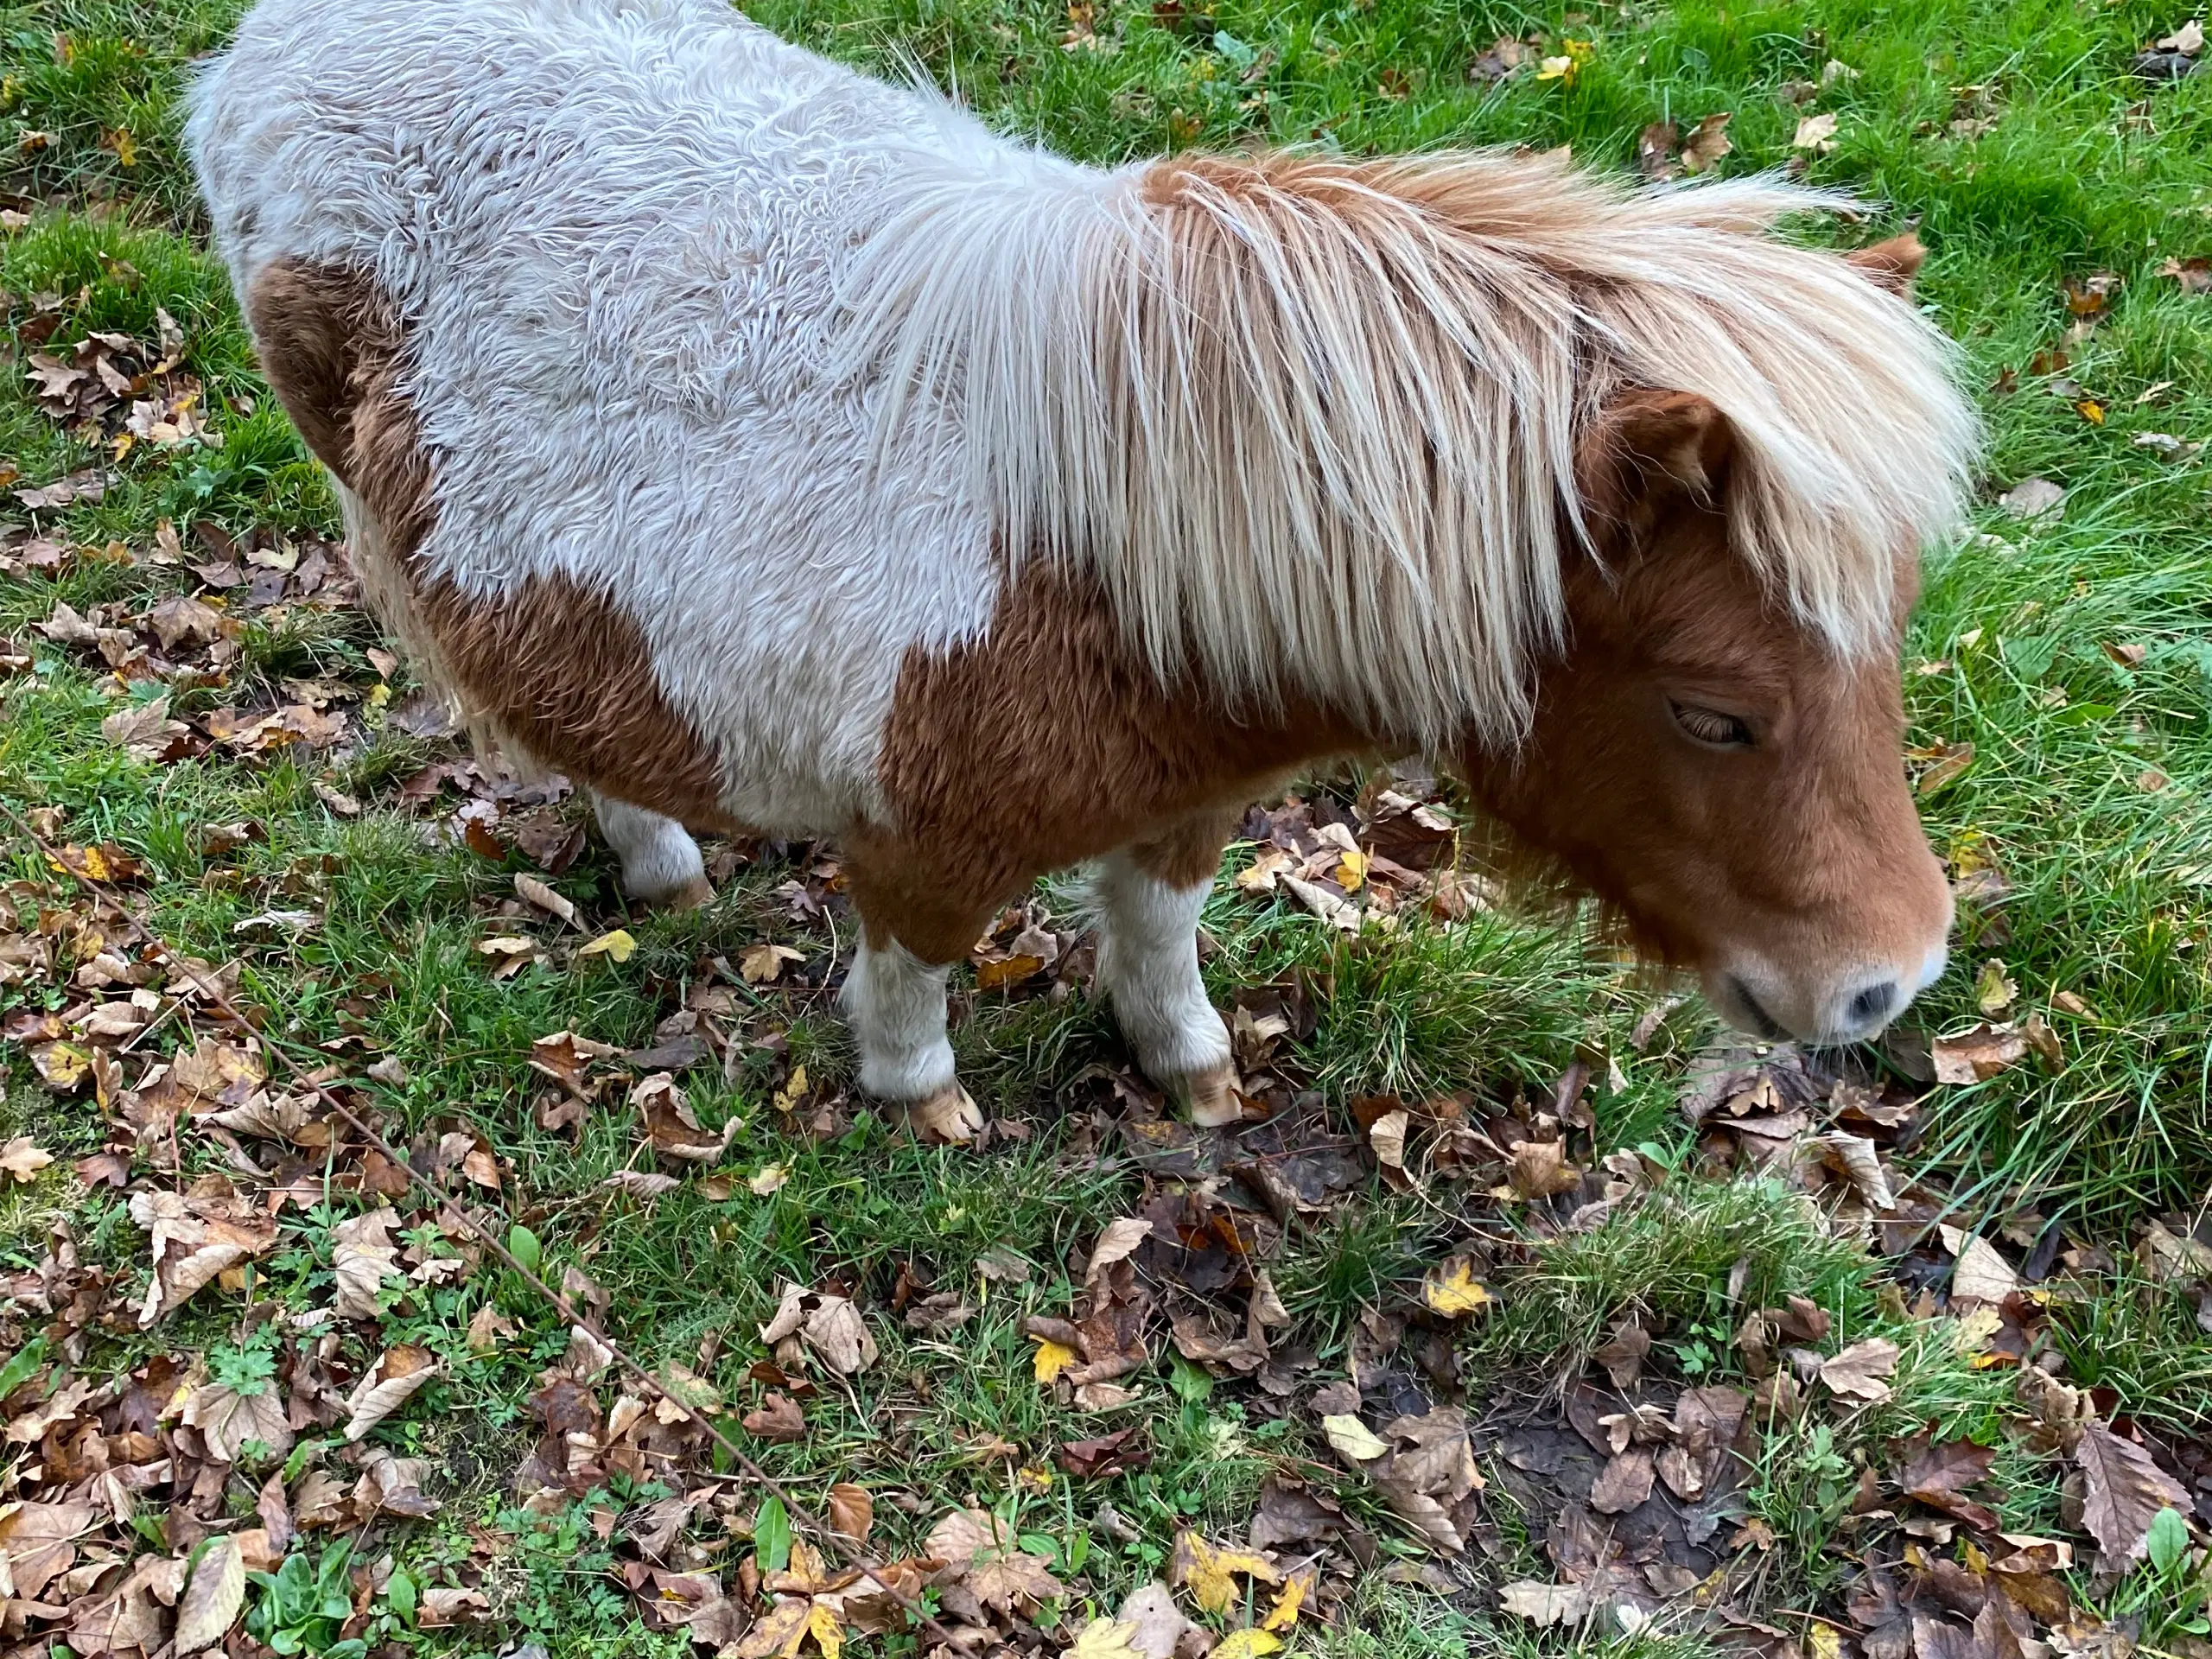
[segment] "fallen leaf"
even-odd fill
[[[1651,1494],[1656,1471],[1651,1452],[1640,1448],[1633,1448],[1613,1456],[1591,1487],[1590,1505],[1602,1514],[1619,1515],[1643,1503]]]
[[[2090,1421],[2084,1429],[2074,1456],[2085,1480],[2082,1521],[2105,1555],[2108,1570],[2120,1568],[2145,1556],[2152,1524],[2162,1510],[2171,1509],[2189,1514],[2193,1503],[2188,1491],[2160,1468],[2144,1447],[2113,1433],[2101,1422]]]
[[[634,951],[637,944],[632,935],[625,929],[616,928],[597,937],[577,949],[575,954],[579,958],[603,954],[617,963],[626,963]]]
[[[519,872],[513,879],[516,892],[524,900],[556,917],[565,924],[574,925],[576,918],[575,906],[572,902],[539,878]]]
[[[1598,1608],[1599,1591],[1591,1583],[1548,1584],[1522,1580],[1503,1586],[1498,1593],[1501,1611],[1525,1619],[1540,1628],[1578,1624],[1590,1617]]]
[[[1941,1230],[1945,1243],[1956,1255],[1950,1292],[1953,1300],[2000,1304],[2020,1287],[2017,1271],[1994,1247],[1979,1236],[1965,1234],[1960,1230],[1945,1225]]]
[[[343,1433],[348,1443],[360,1440],[397,1409],[438,1372],[437,1360],[425,1349],[400,1344],[385,1351],[365,1376],[346,1402],[350,1414]]]
[[[1171,1567],[1171,1581],[1187,1589],[1201,1611],[1218,1617],[1226,1615],[1240,1599],[1235,1575],[1243,1574],[1258,1582],[1274,1585],[1281,1582],[1281,1573],[1264,1556],[1254,1551],[1216,1548],[1195,1532],[1186,1530],[1178,1533]]]
[[[1335,1414],[1324,1417],[1322,1422],[1324,1432],[1332,1446],[1356,1466],[1386,1455],[1390,1449],[1388,1443],[1377,1437],[1357,1415]]]
[[[790,946],[769,943],[760,943],[747,947],[740,953],[739,964],[741,976],[746,983],[756,985],[772,982],[779,977],[787,963],[804,962],[804,953]]]
[[[1789,146],[1794,149],[1808,150],[1819,154],[1827,154],[1834,149],[1833,140],[1838,126],[1838,116],[1832,111],[1800,118]]]
[[[1446,1259],[1423,1280],[1423,1299],[1431,1310],[1447,1319],[1461,1319],[1491,1305],[1495,1300],[1491,1293],[1475,1278],[1473,1260],[1467,1255],[1454,1255]]]
[[[2069,492],[2045,478],[2031,476],[1997,498],[1998,505],[2012,518],[2032,521],[2061,516]]]
[[[1891,1389],[1885,1380],[1894,1373],[1901,1353],[1896,1344],[1884,1338],[1869,1338],[1850,1345],[1823,1363],[1819,1374],[1821,1381],[1837,1394],[1875,1404],[1888,1398]]]
[[[1262,1629],[1247,1628],[1232,1633],[1211,1649],[1209,1659],[1256,1659],[1280,1650],[1284,1646],[1281,1637]]]
[[[1684,171],[1693,175],[1709,171],[1732,150],[1726,130],[1732,118],[1732,112],[1720,112],[1705,116],[1681,143],[1681,156]]]
[[[1039,1383],[1049,1386],[1064,1373],[1081,1363],[1081,1357],[1074,1349],[1048,1338],[1039,1339],[1033,1360],[1034,1377]]]
[[[1137,1625],[1102,1618],[1091,1620],[1078,1632],[1073,1643],[1064,1650],[1063,1659],[1147,1659],[1143,1651],[1134,1645]]]
[[[1123,1603],[1117,1614],[1118,1622],[1129,1627],[1128,1646],[1144,1659],[1173,1659],[1185,1634],[1197,1629],[1176,1605],[1168,1586],[1155,1580],[1135,1591]]]
[[[401,1277],[396,1261],[398,1249],[390,1240],[390,1230],[399,1223],[397,1212],[388,1206],[340,1223],[334,1230],[334,1266],[336,1281],[335,1313],[341,1318],[374,1319],[379,1316],[378,1292],[385,1280]]]
[[[874,1515],[873,1497],[866,1488],[848,1481],[834,1484],[828,1493],[828,1512],[832,1529],[856,1542],[865,1542],[872,1529]]]
[[[29,1183],[35,1180],[39,1172],[54,1162],[52,1156],[35,1145],[29,1136],[16,1136],[0,1147],[0,1168],[19,1183]]]
[[[243,1607],[247,1579],[236,1538],[225,1535],[213,1539],[192,1571],[192,1576],[178,1602],[175,1647],[179,1656],[196,1652],[222,1640]]]
[[[1984,1024],[1958,1036],[1936,1039],[1929,1046],[1936,1083],[1967,1085],[1987,1080],[2024,1058],[2029,1048],[2024,1036],[2013,1027]]]
[[[791,1443],[804,1439],[807,1427],[801,1407],[793,1400],[780,1391],[769,1389],[759,1408],[745,1415],[741,1421],[747,1433],[769,1443]]]
[[[1516,1141],[1509,1148],[1506,1179],[1515,1196],[1533,1201],[1579,1189],[1583,1172],[1566,1160],[1564,1142],[1557,1141]]]

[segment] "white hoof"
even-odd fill
[[[965,1144],[973,1141],[983,1128],[983,1116],[965,1089],[954,1083],[906,1107],[908,1121],[916,1134],[925,1140],[941,1144]]]

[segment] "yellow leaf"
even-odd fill
[[[1262,1622],[1262,1630],[1278,1632],[1287,1630],[1295,1624],[1305,1599],[1313,1582],[1313,1574],[1309,1571],[1296,1573],[1286,1582],[1270,1610]]]
[[[1079,1357],[1076,1351],[1064,1344],[1047,1338],[1038,1338],[1039,1345],[1034,1358],[1034,1372],[1036,1379],[1040,1384],[1050,1385],[1063,1373],[1077,1364]]]
[[[1073,1645],[1065,1650],[1062,1659],[1145,1659],[1131,1643],[1138,1627],[1133,1624],[1116,1623],[1103,1618],[1091,1620],[1077,1635]]]
[[[1332,1446],[1348,1459],[1357,1463],[1364,1463],[1383,1456],[1389,1449],[1389,1446],[1367,1427],[1357,1415],[1347,1414],[1325,1416],[1323,1421],[1325,1434]]]
[[[580,957],[604,954],[618,963],[626,962],[635,950],[636,942],[626,929],[616,928],[594,938],[578,949],[576,955]]]
[[[1807,1651],[1810,1659],[1839,1659],[1841,1652],[1841,1639],[1840,1631],[1829,1624],[1815,1623],[1808,1631]]]
[[[1474,1278],[1472,1260],[1466,1255],[1454,1255],[1443,1262],[1424,1280],[1423,1293],[1425,1301],[1433,1311],[1449,1319],[1459,1319],[1489,1306],[1494,1300],[1492,1294]]]
[[[2094,399],[2085,398],[2074,404],[2076,411],[2087,421],[2093,425],[2101,426],[2105,423],[2106,413],[2104,407]]]
[[[770,1197],[788,1181],[791,1173],[787,1166],[780,1163],[771,1163],[764,1166],[748,1180],[749,1188],[757,1197]]]
[[[804,1102],[809,1089],[809,1080],[804,1063],[793,1066],[785,1085],[777,1090],[772,1099],[772,1109],[780,1113],[790,1113]]]
[[[1280,1637],[1263,1630],[1246,1629],[1232,1634],[1211,1649],[1211,1659],[1253,1659],[1278,1651],[1284,1644]]]
[[[1536,79],[1540,81],[1554,79],[1571,81],[1575,67],[1574,60],[1569,56],[1546,57],[1541,60]]]
[[[1178,1535],[1173,1561],[1176,1580],[1189,1589],[1200,1610],[1217,1616],[1226,1616],[1239,1598],[1235,1575],[1240,1573],[1265,1584],[1281,1583],[1281,1572],[1262,1555],[1252,1551],[1215,1548],[1194,1532],[1186,1531]]]
[[[1337,882],[1348,893],[1357,891],[1365,880],[1370,863],[1369,855],[1357,851],[1344,853],[1335,873]]]
[[[805,1629],[813,1637],[824,1659],[839,1659],[842,1643],[842,1634],[836,1617],[830,1608],[817,1600],[812,1605]]]

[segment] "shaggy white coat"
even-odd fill
[[[1535,661],[1560,635],[1562,537],[1579,524],[1573,445],[1592,403],[1630,384],[1702,393],[1729,415],[1739,442],[1727,506],[1738,548],[1840,652],[1886,643],[1897,555],[1952,522],[1976,439],[1938,330],[1841,262],[1766,235],[1776,214],[1825,200],[1765,181],[1630,193],[1545,162],[1467,155],[1196,175],[1161,163],[1101,172],[1002,138],[930,93],[876,83],[782,42],[713,0],[262,0],[195,91],[188,141],[240,293],[271,259],[325,260],[371,273],[410,327],[409,398],[435,460],[437,512],[427,565],[485,601],[550,572],[608,595],[639,623],[668,701],[719,754],[733,817],[788,835],[886,818],[874,762],[902,658],[982,633],[1012,557],[1060,557],[1096,571],[1134,641],[1165,676],[1196,663],[1226,695],[1305,693],[1404,743],[1440,747],[1471,729],[1509,742],[1525,725]]]

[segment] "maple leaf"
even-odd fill
[[[39,1172],[54,1162],[52,1156],[35,1145],[29,1136],[16,1136],[0,1147],[0,1168],[19,1183],[29,1183],[35,1180]]]
[[[1010,1615],[1027,1613],[1039,1603],[1065,1593],[1064,1586],[1053,1577],[1046,1562],[1018,1548],[995,1552],[979,1552],[971,1564],[967,1580],[969,1588],[980,1601]]]
[[[1447,1258],[1423,1281],[1423,1299],[1431,1310],[1448,1319],[1461,1319],[1491,1305],[1495,1300],[1491,1292],[1475,1279],[1473,1259],[1465,1255],[1454,1255]]]
[[[1240,1573],[1259,1582],[1274,1585],[1281,1583],[1281,1573],[1266,1556],[1253,1551],[1216,1548],[1193,1531],[1184,1530],[1177,1535],[1170,1573],[1174,1583],[1188,1589],[1201,1611],[1224,1617],[1239,1599],[1235,1576]]]
[[[1137,1625],[1102,1618],[1091,1620],[1077,1633],[1075,1642],[1064,1651],[1063,1659],[1146,1659],[1132,1643],[1137,1633]]]

